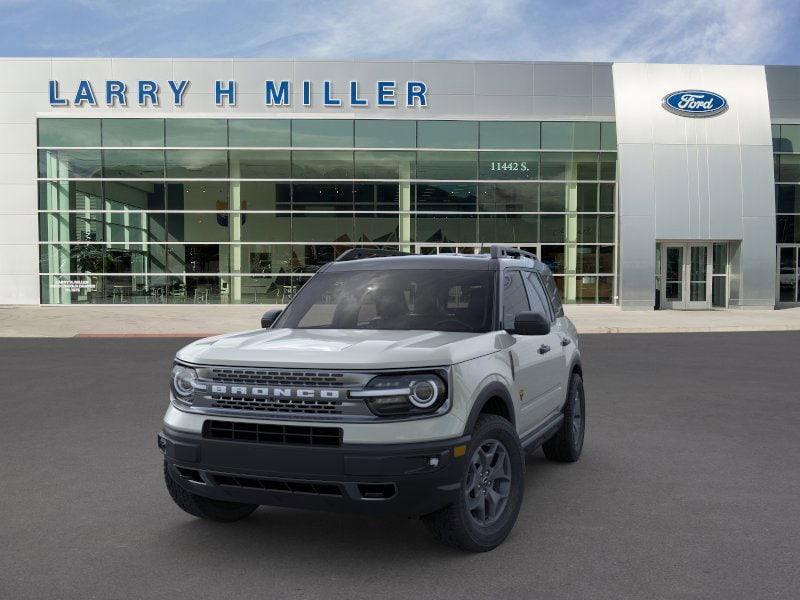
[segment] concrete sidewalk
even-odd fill
[[[170,306],[120,305],[114,306],[0,306],[0,337],[149,336],[180,337],[201,337],[214,334],[258,328],[261,314],[273,305],[176,305]],[[624,311],[612,306],[568,306],[564,308],[581,333],[636,333],[758,331],[800,330],[800,308],[771,311]]]

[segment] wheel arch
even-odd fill
[[[466,423],[465,433],[471,432],[481,414],[494,414],[502,417],[508,420],[512,426],[516,428],[516,416],[515,409],[511,394],[506,386],[498,381],[494,381],[485,386],[479,394],[473,405]]]

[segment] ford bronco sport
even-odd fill
[[[577,331],[564,315],[552,273],[533,254],[494,245],[490,254],[421,256],[374,249],[353,249],[319,270],[283,309],[265,312],[261,329],[199,340],[178,351],[172,373],[170,401],[158,441],[164,456],[164,473],[169,494],[181,509],[198,517],[222,521],[240,520],[262,505],[419,516],[437,540],[470,551],[488,551],[502,542],[513,528],[523,499],[525,454],[541,446],[547,458],[568,463],[579,459],[584,439],[584,393]]]

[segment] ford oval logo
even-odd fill
[[[719,114],[727,110],[728,106],[727,100],[720,95],[712,92],[700,90],[684,90],[671,93],[665,96],[662,103],[665,109],[675,114],[690,117],[707,117]]]

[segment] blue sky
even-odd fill
[[[800,43],[796,42],[800,23],[800,3],[796,0],[671,0],[649,1],[611,0],[469,0],[311,1],[231,0],[224,2],[202,0],[160,1],[82,0],[60,1],[0,0],[0,56],[214,57],[308,57],[394,59],[442,58],[453,59],[564,60],[800,64]]]

